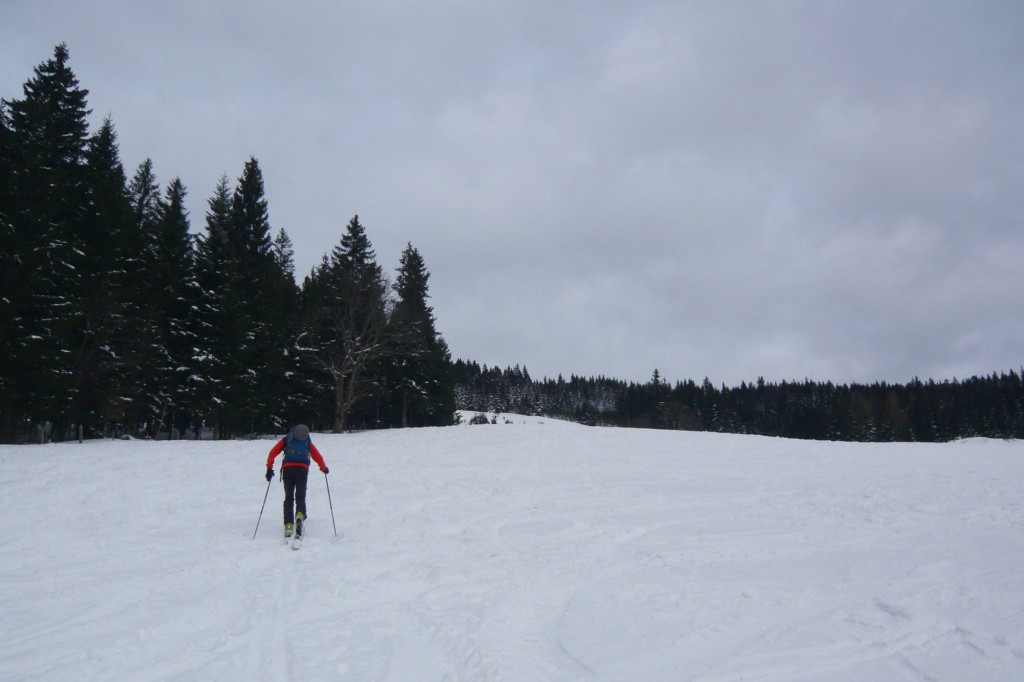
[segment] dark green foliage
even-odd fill
[[[231,192],[226,177],[222,177],[208,203],[205,224],[205,232],[196,238],[196,276],[199,289],[198,303],[193,312],[192,329],[196,336],[191,365],[195,369],[190,379],[190,393],[193,399],[193,408],[198,420],[211,426],[217,436],[223,435],[222,426],[226,429],[230,413],[226,399],[230,378],[228,365],[225,359],[231,351],[225,330],[230,329],[226,295],[228,286],[230,250],[228,240],[228,227],[230,219]]]
[[[3,254],[5,322],[0,332],[0,369],[3,377],[0,416],[3,440],[11,440],[24,424],[49,418],[69,418],[79,382],[74,373],[84,316],[77,300],[83,276],[74,269],[81,250],[89,202],[85,159],[88,139],[86,97],[88,92],[80,87],[69,66],[66,46],[58,45],[52,58],[35,68],[34,75],[24,86],[24,99],[2,102],[5,112],[3,161],[6,171],[4,194],[4,242],[15,251]]]
[[[228,314],[229,354],[225,357],[231,378],[225,398],[232,407],[234,428],[251,431],[283,428],[282,405],[286,366],[287,332],[283,329],[289,308],[294,299],[294,283],[285,275],[274,254],[262,173],[256,160],[251,158],[246,164],[232,198],[227,233],[229,263],[225,302]]]
[[[282,429],[287,413],[289,362],[288,350],[294,335],[290,335],[287,318],[298,296],[288,261],[283,260],[283,253],[273,247],[262,173],[256,160],[249,159],[233,193],[223,177],[208,204],[205,233],[196,240],[196,279],[199,294],[191,310],[195,340],[191,347],[193,371],[189,381],[195,419],[212,427],[217,436]]]
[[[113,124],[108,118],[92,137],[88,134],[86,95],[68,65],[68,50],[61,44],[25,85],[22,99],[0,101],[0,441],[125,433],[177,437],[206,425],[219,437],[281,431],[286,423],[304,422],[318,429],[451,424],[454,409],[555,415],[590,424],[745,433],[812,439],[942,441],[965,437],[1024,438],[1024,390],[1019,372],[934,383],[843,385],[810,382],[754,383],[732,388],[687,380],[671,386],[657,370],[646,385],[601,377],[533,380],[525,367],[498,369],[462,361],[453,364],[429,304],[429,275],[420,252],[407,245],[392,288],[357,215],[349,222],[333,252],[296,288],[291,240],[281,229],[273,240],[263,179],[257,160],[249,159],[234,189],[224,177],[208,202],[204,232],[193,239],[184,205],[185,186],[175,178],[162,194],[151,161],[146,159],[128,183],[120,158]]]
[[[164,353],[159,325],[159,303],[152,298],[149,282],[157,263],[161,213],[160,192],[152,161],[146,158],[139,166],[127,188],[132,214],[132,235],[127,241],[127,253],[124,266],[128,274],[124,292],[128,318],[124,327],[124,344],[121,350],[126,363],[123,379],[126,429],[131,434],[145,433],[153,436],[161,403],[157,375],[154,369],[160,362]]]
[[[518,367],[501,370],[459,360],[454,365],[458,409],[553,415],[593,424],[738,433],[806,439],[861,441],[946,441],[964,437],[1024,438],[1024,390],[1019,372],[937,383],[915,380],[905,386],[885,383],[841,385],[808,381],[769,383],[762,379],[733,388],[716,388],[706,378],[701,385],[690,380],[670,386],[656,374],[648,384],[629,383],[603,378],[533,381]]]
[[[283,229],[272,235],[262,173],[256,160],[250,158],[233,189],[224,177],[208,202],[204,233],[191,236],[183,182],[174,178],[162,194],[151,160],[146,159],[129,182],[121,163],[113,124],[108,118],[93,137],[88,135],[86,96],[69,68],[67,48],[61,44],[24,87],[24,98],[0,104],[0,441],[63,439],[73,434],[181,437],[209,427],[217,437],[281,431],[285,424],[301,421],[322,428],[391,425],[402,410],[388,401],[405,399],[405,424],[445,423],[453,418],[448,353],[426,304],[426,266],[412,248],[403,258],[398,319],[391,290],[358,217],[353,218],[331,256],[307,279],[301,291],[296,287],[292,243]],[[401,353],[415,354],[415,361],[402,362]]]
[[[148,266],[149,301],[158,340],[158,352],[153,370],[153,401],[156,409],[153,421],[156,432],[180,434],[190,426],[190,395],[188,379],[191,373],[191,359],[196,337],[191,325],[194,309],[198,302],[198,286],[196,282],[193,246],[188,216],[184,206],[186,191],[180,179],[175,178],[170,184],[160,205],[154,247],[150,252],[153,260]]]
[[[290,383],[297,389],[296,397],[289,404],[308,416],[305,423],[318,430],[333,429],[337,378],[331,369],[332,363],[322,359],[322,352],[330,349],[330,318],[324,310],[329,304],[328,274],[331,260],[325,254],[321,262],[305,279],[300,289],[298,307],[300,322],[300,333],[292,349],[300,366]]]
[[[454,397],[454,383],[447,344],[437,331],[432,308],[428,305],[429,277],[423,258],[410,243],[403,253],[394,288],[397,297],[391,320],[396,350],[388,359],[385,367],[387,391],[392,408],[387,417],[389,425],[402,426],[434,426],[451,424],[455,412]]]
[[[82,238],[74,265],[80,280],[77,295],[81,323],[74,330],[78,353],[71,363],[75,384],[71,414],[72,422],[90,426],[91,436],[98,432],[109,433],[112,425],[124,420],[125,402],[121,377],[125,369],[123,353],[129,337],[124,331],[133,314],[126,293],[130,280],[129,268],[135,235],[131,206],[126,189],[126,175],[121,161],[112,122],[108,118],[90,140],[86,153],[88,203],[82,225]]]
[[[383,398],[382,363],[396,351],[393,329],[389,324],[391,301],[388,295],[389,286],[362,225],[356,215],[348,224],[339,243],[328,258],[305,280],[302,292],[304,329],[297,346],[305,361],[316,372],[321,408],[331,405],[331,427],[336,432],[346,431],[356,424],[362,427],[379,425],[380,402]]]

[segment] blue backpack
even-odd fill
[[[304,440],[294,438],[289,434],[286,439],[286,443],[284,451],[284,463],[299,463],[310,464],[310,441],[308,438]]]

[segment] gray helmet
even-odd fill
[[[310,433],[308,427],[305,425],[300,424],[293,427],[290,432],[290,436],[294,439],[305,441],[309,439]]]

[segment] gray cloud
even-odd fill
[[[236,178],[249,154],[258,157],[265,174],[272,222],[293,236],[301,276],[335,244],[350,216],[359,213],[385,267],[395,267],[405,242],[413,242],[428,261],[437,320],[455,355],[492,364],[526,364],[534,375],[600,374],[645,381],[656,366],[666,377],[732,383],[756,378],[861,381],[960,376],[1016,368],[1024,361],[1024,233],[1020,228],[1024,175],[1024,11],[1012,4],[940,2],[593,3],[378,3],[180,2],[173,7],[129,2],[84,3],[8,2],[0,9],[1,95],[10,99],[57,42],[67,40],[75,68],[97,116],[112,115],[129,169],[149,155],[164,182],[180,175],[190,190],[193,228],[201,229],[206,200],[221,173]]]

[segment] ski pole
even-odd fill
[[[329,502],[332,521],[332,525],[334,530],[335,537],[337,537],[337,531],[334,517],[333,506],[331,499],[330,491],[329,486],[329,480],[325,472],[325,482],[327,487],[327,491]]]
[[[265,505],[269,492],[271,482],[272,481],[268,480],[268,484],[264,499],[261,508],[260,513],[252,539],[254,539],[258,530],[264,509]]]

